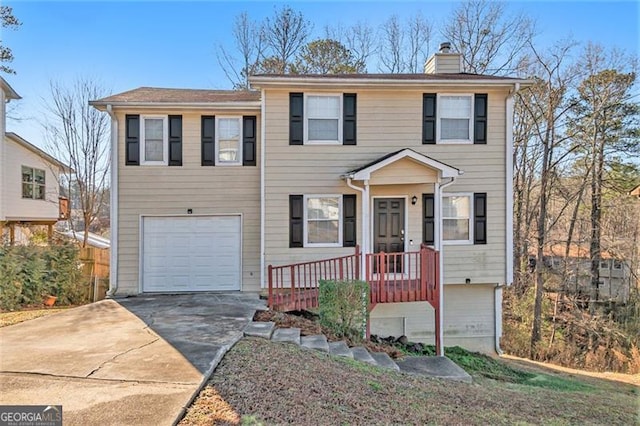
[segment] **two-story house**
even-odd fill
[[[10,243],[25,242],[29,234],[28,229],[33,226],[45,226],[51,237],[53,225],[58,221],[67,219],[68,205],[65,199],[60,197],[60,175],[71,172],[69,167],[15,133],[6,132],[6,106],[8,102],[21,98],[4,79],[0,77],[0,131],[3,136],[0,140],[0,237],[7,238]]]
[[[112,272],[111,295],[129,295],[149,292],[214,291],[226,290],[259,291],[267,286],[267,266],[307,262],[353,254],[355,246],[361,249],[359,270],[375,275],[383,268],[399,276],[411,273],[403,255],[390,264],[367,265],[368,254],[391,252],[411,254],[425,244],[440,252],[438,264],[433,266],[445,288],[439,296],[442,323],[434,324],[432,305],[423,301],[378,304],[371,313],[371,332],[382,335],[407,335],[410,340],[431,341],[439,327],[447,345],[457,344],[489,352],[496,349],[501,331],[501,288],[512,280],[512,121],[514,93],[529,82],[518,79],[461,73],[461,56],[444,49],[427,62],[424,74],[298,75],[257,75],[250,79],[254,92],[141,88],[91,102],[112,116]]]

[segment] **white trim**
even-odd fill
[[[474,144],[474,99],[475,97],[473,93],[437,93],[436,124],[436,144]],[[466,97],[470,98],[469,136],[469,139],[447,139],[445,140],[441,139],[441,134],[442,124],[441,126],[442,97]]]
[[[303,247],[343,247],[343,194],[304,194],[303,199]],[[339,211],[338,214],[338,243],[308,243],[308,211],[307,206],[309,198],[337,198]]]
[[[437,246],[436,247],[440,253],[439,260],[439,268],[440,272],[439,277],[440,282],[439,303],[440,318],[439,319],[439,338],[441,345],[440,353],[436,354],[439,356],[444,356],[444,348],[445,344],[444,339],[444,300],[445,286],[444,249],[442,237],[442,232],[438,232],[438,237],[436,241]],[[442,195],[442,190],[455,182],[455,177],[449,181],[441,185],[439,185],[435,188],[438,194],[436,200],[438,208],[437,210],[437,228],[441,230],[443,225],[442,214],[442,205],[441,201]]]
[[[304,100],[303,117],[303,145],[341,145],[343,142],[343,93],[311,93],[303,93]],[[308,109],[308,98],[310,97],[338,98],[339,109],[338,114],[338,140],[310,140],[308,134],[309,130],[308,119],[309,121]],[[334,119],[332,116],[326,119]]]
[[[183,217],[225,217],[236,216],[240,218],[239,253],[239,290],[227,290],[230,291],[243,291],[243,251],[244,239],[243,224],[244,220],[243,213],[219,213],[215,214],[140,214],[139,219],[138,259],[138,294],[144,294],[143,287],[144,247],[143,243],[144,233],[144,218],[154,218],[164,217],[168,218]],[[200,291],[190,289],[185,291],[171,290],[168,292],[172,293],[177,292],[181,293],[198,292]],[[161,292],[148,292],[151,293],[163,293]]]
[[[363,280],[366,269],[366,258],[365,254],[370,253],[367,249],[368,222],[368,206],[366,202],[368,196],[369,190],[367,181],[364,188],[356,186],[352,183],[351,178],[347,177],[346,180],[347,186],[360,192],[362,211],[362,224],[361,249],[360,272],[361,276],[359,278]]]
[[[109,289],[106,296],[112,297],[116,294],[118,287],[118,245],[119,225],[118,192],[119,187],[118,176],[119,151],[118,138],[118,122],[115,113],[113,113],[111,105],[107,105],[106,110],[111,119],[111,154],[110,163],[111,171],[110,182],[110,223],[111,227],[110,238],[111,243],[110,254]]]
[[[514,275],[514,248],[513,197],[513,181],[514,177],[513,154],[513,135],[514,95],[519,89],[519,83],[516,83],[512,93],[507,96],[506,101],[506,146],[505,150],[506,174],[505,190],[506,218],[506,254],[505,283],[508,287],[513,283]]]
[[[157,109],[165,111],[169,109],[176,110],[195,110],[204,111],[235,110],[260,110],[260,101],[217,102],[186,102],[182,103],[174,102],[111,102],[107,103],[99,101],[93,101],[88,104],[103,112],[108,105],[114,108],[122,107],[126,109],[136,108]]]
[[[266,120],[262,119],[266,116],[266,102],[264,88],[261,92],[261,103],[260,126],[260,134],[256,141],[260,144],[260,282],[261,288],[266,288],[265,277],[265,216],[266,212],[265,199],[265,154],[266,150],[265,143],[266,137],[265,133],[266,127]]]
[[[373,213],[370,218],[370,228],[369,232],[371,244],[370,253],[374,253],[373,243],[374,245],[375,235],[374,236],[375,228],[374,224],[375,216],[375,199],[404,199],[404,222],[403,229],[404,233],[403,242],[403,252],[408,252],[408,239],[405,237],[409,234],[408,230],[409,222],[408,211],[409,199],[408,195],[375,195],[371,197],[371,204],[373,207]]]
[[[494,346],[496,353],[500,356],[504,354],[500,346],[500,339],[502,335],[502,286],[498,285],[494,289],[494,313],[495,317],[494,320],[495,344]]]
[[[140,165],[151,166],[168,165],[168,115],[141,115],[140,118]],[[155,120],[161,119],[163,123],[163,161],[147,161],[145,158],[145,147],[146,143],[145,132],[145,126],[144,124],[146,119]]]
[[[455,177],[464,173],[460,170],[410,149],[404,149],[396,154],[366,168],[353,173],[350,177],[354,180],[369,180],[372,173],[400,160],[406,158],[410,158],[420,163],[425,166],[436,170],[440,172],[439,177]]]
[[[215,166],[243,166],[243,116],[227,115],[222,115],[220,116],[215,116]],[[219,120],[223,120],[225,119],[233,119],[238,120],[239,126],[238,153],[238,159],[235,161],[224,161],[220,159],[219,154],[220,145],[219,138],[220,133],[219,126]]]
[[[474,215],[474,194],[467,192],[451,192],[449,193],[442,193],[442,198],[449,197],[468,197],[469,201],[469,236],[468,240],[444,240],[444,232],[442,232],[443,244],[446,245],[474,245],[474,231],[473,227]],[[445,218],[441,210],[443,222]]]

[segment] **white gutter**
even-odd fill
[[[106,111],[111,119],[111,165],[110,188],[110,224],[111,232],[110,239],[111,243],[110,256],[110,272],[109,289],[107,293],[107,297],[114,297],[118,288],[118,235],[119,231],[118,224],[119,220],[118,215],[118,124],[117,119],[111,105],[106,105]]]
[[[440,350],[437,356],[444,356],[444,267],[443,234],[441,231],[443,226],[442,209],[442,190],[455,182],[455,177],[452,177],[451,180],[441,185],[436,183],[434,190],[434,199],[437,204],[438,218],[438,225],[436,231],[436,237],[437,249],[440,253],[439,260],[439,277],[441,290],[439,293],[439,308],[440,312],[439,321],[439,332]]]
[[[502,357],[503,352],[500,346],[500,339],[502,335],[502,295],[503,285],[497,285],[494,289],[494,297],[495,319],[495,350],[498,355]]]
[[[362,230],[361,243],[362,245],[361,250],[360,273],[360,279],[365,279],[366,263],[366,253],[369,253],[368,246],[367,248],[369,229],[368,230],[369,217],[368,209],[369,211],[368,201],[369,195],[369,188],[368,179],[365,183],[365,187],[363,188],[357,186],[352,183],[352,178],[347,175],[346,180],[347,186],[361,193],[362,201]]]
[[[261,92],[260,141],[260,284],[262,289],[265,288],[265,215],[266,210],[265,203],[265,184],[266,142],[266,99],[264,89]]]
[[[506,119],[505,162],[506,173],[505,190],[505,200],[506,208],[505,213],[506,233],[505,240],[506,248],[505,285],[509,286],[513,284],[514,268],[513,262],[514,258],[514,248],[513,233],[514,229],[513,216],[513,148],[514,103],[514,96],[520,89],[520,83],[516,82],[506,98]],[[503,285],[497,284],[494,290],[494,314],[495,350],[498,355],[502,355],[503,352],[500,346],[500,338],[502,334],[502,289]]]
[[[255,77],[255,76],[250,79],[252,87],[260,88],[271,87],[289,87],[293,85],[301,87],[336,86],[359,87],[384,86],[395,87],[413,87],[418,86],[423,87],[426,85],[471,86],[475,87],[484,86],[497,87],[502,86],[513,87],[515,79],[504,78],[504,79],[489,78],[481,79],[468,79],[428,78],[413,79],[387,78],[380,77],[376,78],[363,78],[315,77],[311,76],[289,77],[284,78],[271,76]],[[531,80],[521,80],[517,83],[532,84]]]
[[[104,110],[104,107],[131,108],[167,109],[196,109],[200,110],[205,109],[218,109],[237,110],[260,109],[261,105],[261,101],[239,101],[235,102],[209,102],[187,103],[163,102],[111,102],[107,103],[101,102],[90,102],[89,104],[100,110]]]

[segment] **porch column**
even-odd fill
[[[364,189],[362,193],[362,233],[361,266],[360,264],[361,277],[363,280],[367,280],[366,273],[366,255],[372,251],[369,246],[370,234],[370,193],[369,180],[364,180]]]

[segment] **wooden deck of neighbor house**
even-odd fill
[[[271,309],[282,312],[318,308],[319,280],[355,280],[364,279],[370,286],[369,303],[369,313],[378,303],[429,302],[434,309],[436,330],[436,345],[439,349],[440,288],[439,271],[439,252],[426,246],[422,246],[419,251],[411,252],[365,254],[365,277],[361,276],[360,263],[362,255],[358,246],[352,255],[295,264],[276,266],[268,265],[268,304]]]

